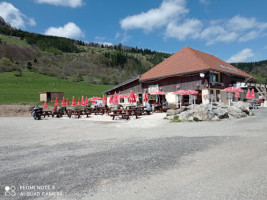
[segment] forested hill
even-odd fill
[[[76,82],[83,81],[89,84],[109,84],[114,85],[126,80],[136,75],[144,73],[171,55],[167,53],[158,52],[147,49],[142,49],[123,46],[122,44],[109,46],[95,43],[89,43],[61,37],[49,36],[34,33],[30,33],[25,31],[13,28],[0,17],[0,72],[13,71],[17,71],[17,76],[23,76],[23,71],[27,70]],[[251,74],[257,78],[259,83],[267,83],[267,60],[263,61],[250,63],[231,63],[235,66]]]
[[[258,78],[258,83],[262,83],[267,84],[267,60],[262,60],[264,61],[254,62],[250,62],[234,63],[230,63],[234,66],[250,74],[251,74],[257,78]]]
[[[133,48],[124,46],[122,44],[110,46],[106,46],[102,44],[92,43],[87,43],[66,38],[42,35],[42,34],[31,33],[13,28],[2,19],[0,19],[0,72],[11,71],[18,71],[17,76],[23,76],[23,71],[26,70],[70,80],[76,82],[85,81],[89,84],[117,84],[134,76],[143,73],[170,56],[170,54],[153,51],[146,49]]]

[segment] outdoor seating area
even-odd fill
[[[166,93],[162,91],[157,91],[153,93],[150,93],[150,95],[156,95],[156,98],[149,100],[146,90],[142,95],[143,104],[138,102],[135,94],[131,90],[129,95],[117,95],[116,92],[111,96],[109,98],[109,105],[107,105],[107,96],[99,97],[85,98],[83,97],[76,102],[75,97],[73,97],[70,106],[68,99],[62,99],[61,107],[58,110],[59,104],[58,100],[56,97],[53,110],[47,109],[47,104],[45,101],[43,108],[42,114],[43,118],[50,117],[63,118],[63,117],[71,119],[72,118],[78,119],[83,118],[88,118],[91,116],[108,116],[112,121],[116,120],[120,120],[139,119],[143,115],[147,115],[159,113],[171,113],[168,111],[170,108],[166,99],[165,98]],[[181,110],[181,108],[185,108],[192,109],[199,106],[196,102],[198,91],[190,90],[178,90],[172,93],[178,96],[178,101],[175,107],[172,104],[171,110]],[[238,97],[240,97],[240,93],[245,92],[243,89],[236,87],[229,87],[221,90],[227,94],[227,98],[229,102],[228,106],[232,106],[234,102],[238,102]],[[261,105],[255,97],[254,90],[247,89],[246,99],[249,104],[250,109],[257,109]],[[213,102],[214,98],[213,99],[211,94],[209,97],[209,103],[212,111],[213,105],[223,102]],[[119,100],[121,96],[128,99],[129,104],[120,104]],[[184,96],[189,96],[189,101],[187,102],[184,101]],[[90,100],[93,103],[89,103]]]

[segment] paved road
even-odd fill
[[[126,123],[107,123],[77,120],[51,119],[39,121],[35,121],[31,118],[0,118],[0,199],[52,199],[181,199],[267,199],[267,109],[254,110],[256,116],[244,119],[226,120],[220,122],[184,123],[170,123],[166,120],[152,120],[147,123],[141,119],[130,121]]]

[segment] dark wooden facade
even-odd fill
[[[142,91],[142,85],[139,81],[139,79],[135,80],[124,85],[122,85],[118,87],[117,87],[112,90],[105,92],[103,92],[108,94],[106,95],[112,95],[116,92],[118,94],[129,94],[131,90],[132,91],[136,94],[142,93],[143,89]]]
[[[147,92],[150,85],[158,85],[158,86],[161,91],[168,92],[173,92],[177,90],[200,90],[207,89],[209,86],[209,78],[210,74],[206,72],[205,77],[200,77],[200,75],[199,74],[195,74],[182,76],[170,77],[158,80],[152,80],[145,82],[140,82],[139,79],[127,83],[118,87],[116,87],[105,92],[108,95],[112,95],[116,92],[117,94],[121,93],[122,94],[129,94],[131,90],[132,91],[137,94],[143,93],[146,89]],[[233,86],[234,83],[239,82],[244,82],[245,78],[238,77],[234,76],[230,76],[223,73],[220,73],[220,81],[216,82],[210,82],[210,88],[217,89],[223,89],[227,87]]]

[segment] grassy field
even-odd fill
[[[57,78],[35,73],[27,71],[22,71],[23,77],[17,77],[14,75],[18,72],[8,72],[0,73],[0,104],[33,104],[33,103],[41,105],[39,92],[46,91],[60,91],[64,92],[65,98],[69,98],[69,101],[71,101],[72,97],[79,98],[83,95],[88,97],[97,96],[102,96],[101,92],[113,86],[111,85],[89,85],[84,82],[75,83],[67,80],[62,80]]]

